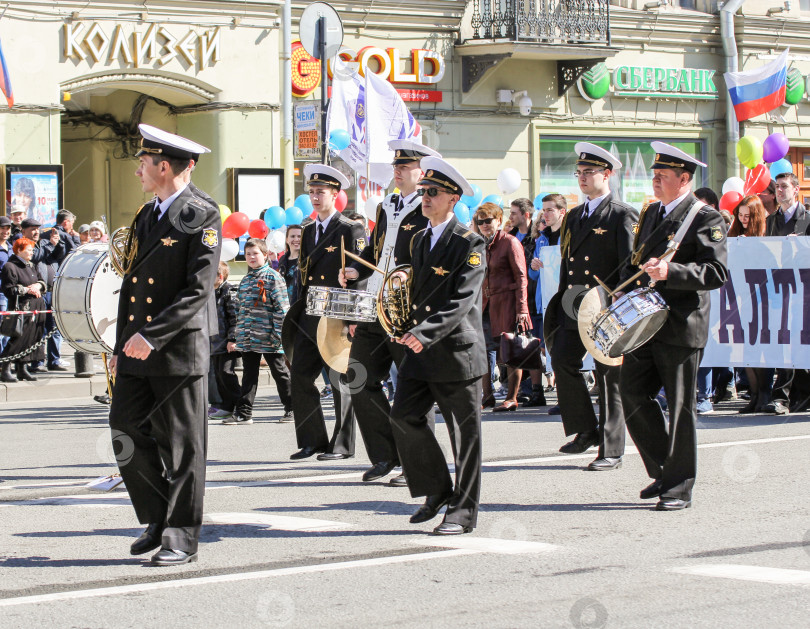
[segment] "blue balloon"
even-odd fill
[[[476,207],[477,204],[474,196],[462,195],[460,199],[459,203],[463,204],[470,208]]]
[[[264,216],[264,220],[269,229],[277,229],[285,225],[286,219],[286,214],[284,209],[279,206],[272,206],[265,211]]]
[[[474,184],[470,184],[473,191],[474,205],[470,205],[471,208],[476,207],[482,203],[483,193],[478,185]]]
[[[329,135],[329,148],[335,151],[340,151],[345,149],[349,146],[351,139],[348,132],[342,129],[333,129]]]
[[[461,223],[468,224],[471,219],[471,212],[469,207],[464,202],[458,201],[454,207],[454,212],[456,216]]]
[[[533,204],[536,210],[542,210],[542,199],[546,196],[548,196],[544,193],[539,193],[534,199]]]
[[[497,205],[502,208],[504,207],[503,202],[501,195],[491,194],[484,198],[481,203],[493,203]]]
[[[783,158],[771,164],[769,169],[772,179],[774,179],[780,174],[793,172],[792,163],[788,160]]]
[[[287,208],[285,212],[286,217],[285,222],[286,226],[295,225],[299,225],[302,223],[304,216],[303,210],[299,207],[295,206],[290,206],[292,207]]]
[[[305,216],[309,216],[313,211],[313,206],[308,194],[303,194],[296,197],[294,202],[294,206],[301,209]]]

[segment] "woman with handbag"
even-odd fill
[[[527,298],[527,275],[523,248],[518,240],[501,229],[503,210],[494,203],[484,203],[475,213],[474,220],[479,232],[487,242],[486,254],[487,260],[486,273],[483,285],[482,315],[485,337],[499,345],[501,334],[512,332],[518,327],[525,331],[531,329]],[[507,397],[502,404],[493,408],[493,412],[516,411],[518,406],[517,397],[523,369],[507,367],[508,379],[508,390]],[[483,406],[496,406],[490,380],[486,375],[483,379]]]
[[[3,268],[1,275],[1,285],[11,310],[46,310],[46,305],[42,296],[46,290],[46,280],[31,261],[36,243],[29,239],[23,237],[14,241],[13,254]],[[4,317],[0,330],[11,338],[0,356],[0,359],[14,355],[29,348],[42,339],[44,331],[45,314],[36,315],[17,315]],[[43,344],[22,360],[16,361],[16,378],[11,372],[10,362],[4,362],[0,379],[4,382],[15,382],[19,380],[37,381],[27,370],[25,361],[45,360],[45,348]]]

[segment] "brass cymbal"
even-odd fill
[[[348,324],[342,320],[331,318],[321,317],[317,330],[317,346],[324,361],[328,364],[330,368],[340,373],[346,373],[348,369],[351,341],[348,336]]]
[[[597,316],[610,305],[610,299],[606,291],[601,287],[597,286],[587,291],[580,304],[577,318],[578,330],[583,344],[589,353],[599,362],[609,366],[617,366],[622,364],[623,357],[612,358],[601,351],[595,344],[594,340],[587,333],[591,329],[593,320]]]

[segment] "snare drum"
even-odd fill
[[[642,287],[623,296],[595,318],[588,333],[599,350],[613,359],[632,351],[650,340],[665,323],[669,308],[659,293],[650,287]]]
[[[69,254],[63,262],[56,276],[52,290],[54,317],[56,325],[65,340],[76,350],[93,354],[112,353],[115,344],[118,303],[122,280],[115,272],[109,260],[107,244],[90,243],[81,246]]]
[[[346,289],[317,286],[312,286],[307,289],[306,304],[306,314],[315,316],[354,321],[367,322],[377,321],[377,312],[376,307],[377,297],[370,292]]]

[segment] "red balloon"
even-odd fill
[[[310,214],[310,218],[314,220],[317,218],[317,211],[313,210],[314,211]]]
[[[239,212],[235,212],[228,217],[223,224],[222,231],[223,238],[238,238],[246,233],[250,224],[250,219],[245,213]]]
[[[372,232],[375,226],[375,222],[374,221],[369,219],[368,222],[368,226],[369,232]]]
[[[771,176],[767,167],[763,164],[759,164],[754,168],[749,170],[746,176],[744,187],[744,191],[745,195],[754,194],[758,194],[764,191],[768,186],[771,180]]]
[[[263,220],[256,219],[250,222],[248,229],[248,233],[251,238],[264,239],[269,233],[269,228]]]
[[[335,202],[335,207],[337,211],[342,212],[346,207],[348,203],[348,198],[346,192],[342,190],[338,192]]]
[[[721,210],[725,210],[732,212],[742,199],[743,195],[738,192],[734,191],[730,191],[725,194],[721,197],[719,205]]]

